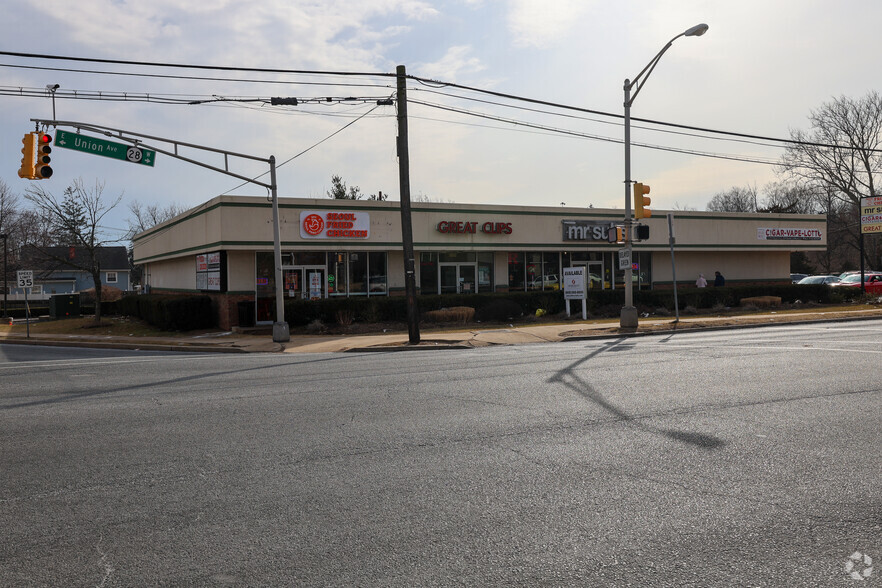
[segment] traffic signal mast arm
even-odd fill
[[[274,158],[266,158],[223,150],[201,145],[186,143],[175,140],[90,124],[71,121],[60,121],[52,120],[30,119],[34,122],[55,127],[70,127],[80,131],[86,131],[118,139],[139,147],[153,150],[159,153],[245,181],[271,190],[275,189],[274,182],[267,183],[242,175],[231,172],[228,168],[228,157],[235,157],[263,162],[274,166]],[[184,147],[217,153],[224,155],[224,167],[220,168],[203,162],[182,156],[178,154],[178,147]],[[173,145],[173,151],[166,150],[142,143],[142,139],[149,139]]]

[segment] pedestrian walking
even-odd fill
[[[704,276],[700,273],[698,278],[696,281],[696,287],[701,288],[703,288],[707,286],[707,281]]]
[[[715,272],[714,286],[717,287],[721,287],[725,286],[725,279],[723,275],[718,271]]]

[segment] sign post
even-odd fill
[[[17,286],[24,289],[26,314],[26,324],[27,338],[29,338],[29,326],[30,322],[29,315],[28,291],[33,287],[33,270],[21,270],[17,272]]]
[[[580,267],[563,268],[563,276],[564,292],[568,318],[570,315],[570,300],[580,299],[582,302],[582,316],[583,320],[587,320],[587,310],[585,281],[584,277],[585,267]]]

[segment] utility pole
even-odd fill
[[[4,285],[4,295],[3,318],[7,318],[8,308],[8,281],[7,283],[8,269],[7,244],[8,234],[0,234],[0,236],[3,240],[3,245],[4,273],[3,277]]]
[[[272,154],[269,158],[272,207],[274,250],[274,263],[276,319],[273,325],[273,342],[290,342],[289,324],[285,321],[284,310],[283,277],[280,238],[280,225],[277,188],[275,158]]]
[[[405,289],[407,300],[407,318],[409,338],[409,343],[416,346],[420,341],[418,308],[416,302],[415,265],[412,230],[410,192],[406,85],[406,71],[404,65],[399,65],[396,70],[397,76],[398,129],[397,146],[399,165],[401,224],[405,277]]]

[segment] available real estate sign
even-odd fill
[[[882,233],[882,195],[873,197],[861,198],[861,233]]]

